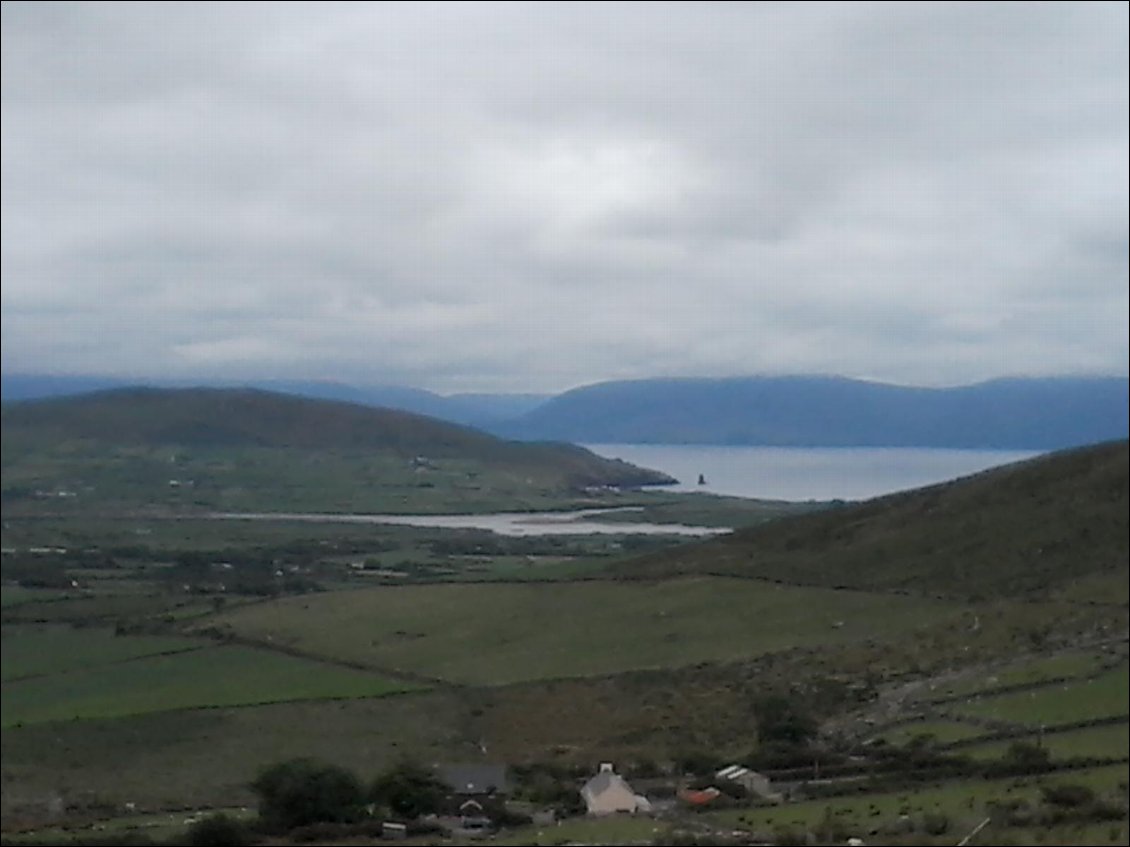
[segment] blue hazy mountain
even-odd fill
[[[443,394],[402,386],[361,386],[331,381],[263,380],[241,383],[217,381],[148,381],[154,387],[249,387],[313,398],[397,409],[481,428],[499,436],[527,440],[562,440],[580,443],[667,443],[785,446],[893,446],[1051,450],[1128,437],[1129,380],[1122,377],[1009,378],[952,388],[907,387],[835,376],[654,379],[596,383],[553,396],[534,394]],[[77,394],[138,384],[112,378],[4,375],[1,392],[5,402]]]
[[[465,425],[484,427],[525,414],[547,399],[550,395],[534,394],[501,394],[475,393],[442,395],[421,389],[394,385],[361,386],[326,380],[263,380],[241,381],[209,380],[128,380],[108,377],[5,374],[0,381],[0,400],[10,402],[68,396],[141,385],[158,388],[217,387],[243,387],[289,394],[315,399],[340,401],[369,406],[395,409],[433,417]]]
[[[671,443],[784,446],[890,446],[1050,450],[1128,437],[1128,380],[1124,378],[1010,378],[953,388],[908,387],[836,377],[811,376],[708,379],[656,379],[600,383],[568,391],[491,431],[511,438],[567,440],[582,443]]]

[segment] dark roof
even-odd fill
[[[467,795],[508,793],[509,789],[506,776],[506,766],[502,764],[474,764],[470,765],[442,765],[437,768],[437,777],[451,788],[453,793]]]

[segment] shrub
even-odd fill
[[[353,773],[340,767],[317,762],[311,759],[299,758],[274,765],[262,771],[251,787],[259,797],[259,815],[264,825],[271,829],[286,831],[310,824],[326,822],[349,822],[359,820],[364,814],[365,795],[361,783]]]
[[[948,816],[943,813],[938,812],[924,813],[922,825],[925,832],[930,835],[937,836],[945,834],[949,830],[950,824]]]
[[[1094,791],[1087,786],[1076,784],[1062,784],[1058,785],[1046,785],[1041,788],[1042,797],[1045,802],[1061,808],[1076,808],[1092,804],[1095,799]]]
[[[403,761],[388,770],[377,778],[370,788],[369,797],[373,802],[389,809],[395,816],[410,819],[439,811],[449,788],[431,772],[411,762]]]

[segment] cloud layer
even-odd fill
[[[3,8],[2,241],[4,370],[193,377],[319,377],[457,390],[556,390],[613,377],[826,372],[921,384],[960,383],[1004,374],[1127,373],[1128,24],[1126,3],[1002,4],[196,4],[4,3]]]

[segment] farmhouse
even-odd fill
[[[587,781],[580,792],[589,815],[602,815],[625,812],[650,811],[650,805],[646,798],[635,794],[630,785],[619,775],[615,773],[611,763],[602,763],[598,773]]]

